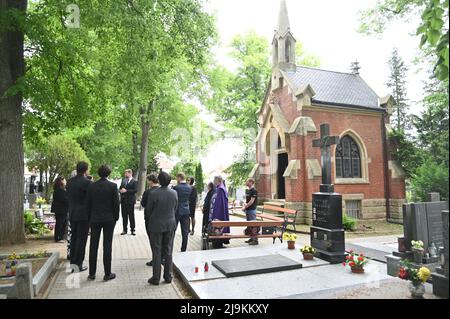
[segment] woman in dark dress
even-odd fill
[[[203,235],[205,235],[206,234],[209,220],[209,217],[211,202],[212,197],[215,191],[215,188],[214,183],[210,182],[208,185],[208,191],[204,201],[202,212],[203,213],[202,228]]]
[[[62,176],[58,176],[55,180],[53,185],[54,189],[51,210],[55,215],[56,223],[54,232],[54,236],[55,242],[64,243],[64,239],[65,231],[67,225],[68,205],[68,200],[65,187],[66,187],[66,179]]]

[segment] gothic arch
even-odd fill
[[[334,153],[333,158],[335,167],[334,172],[334,178],[336,184],[346,184],[365,183],[369,183],[369,172],[368,167],[369,159],[367,149],[363,140],[360,135],[353,130],[349,129],[340,134],[340,138],[348,136],[354,141],[357,146],[359,150],[360,165],[361,175],[360,177],[356,177],[348,178],[337,177],[336,166],[336,151],[337,147],[334,148]]]

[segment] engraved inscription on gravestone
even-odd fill
[[[434,243],[436,247],[443,246],[444,242],[443,232],[442,209],[442,205],[436,205],[436,203],[427,203],[427,210],[426,208],[427,213],[428,239],[428,246]]]

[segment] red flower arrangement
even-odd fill
[[[346,260],[342,263],[344,267],[345,266],[349,265],[352,271],[353,272],[360,273],[364,272],[364,266],[369,260],[368,256],[367,258],[363,253],[356,254],[353,250],[350,250],[348,254],[345,256]]]

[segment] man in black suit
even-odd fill
[[[168,187],[172,178],[166,172],[162,172],[157,176],[161,187],[149,193],[145,209],[145,214],[149,217],[148,230],[152,250],[153,264],[153,275],[147,282],[153,285],[159,285],[161,274],[161,261],[164,260],[164,279],[166,283],[172,282],[172,260],[173,242],[176,226],[175,214],[177,209],[178,201],[178,197],[176,192]]]
[[[73,271],[77,270],[80,271],[84,271],[88,269],[82,265],[85,257],[85,249],[89,230],[87,205],[86,198],[88,187],[92,182],[87,179],[86,176],[88,169],[88,164],[85,162],[79,162],[76,167],[77,175],[69,180],[67,184],[67,192],[69,207],[69,214],[71,229],[70,260],[72,267],[78,267],[71,270]]]
[[[149,193],[159,188],[158,174],[156,173],[152,173],[147,176],[147,180],[149,187],[143,194],[142,197],[141,202],[141,206],[145,208],[147,205]],[[148,210],[145,210],[144,213],[145,226],[149,240],[150,240],[150,234],[148,231],[148,225],[149,221]],[[152,261],[150,261],[145,264],[148,266],[152,266]]]
[[[182,237],[181,252],[185,252],[187,249],[189,233],[190,219],[190,214],[189,201],[192,190],[192,188],[187,184],[185,174],[183,173],[177,173],[177,180],[178,184],[172,188],[177,192],[178,200],[178,204],[176,216],[177,224],[180,223]]]
[[[131,235],[135,235],[135,221],[134,208],[136,201],[136,195],[138,184],[136,180],[132,176],[132,170],[128,168],[125,172],[125,177],[122,181],[120,186],[121,202],[121,207],[123,223],[123,231],[120,235],[126,235],[128,228],[128,219],[130,222]]]
[[[89,256],[89,273],[88,280],[95,280],[95,273],[96,275],[98,249],[101,231],[103,230],[103,247],[104,281],[108,281],[113,279],[117,276],[111,272],[112,246],[113,234],[116,222],[119,218],[119,197],[116,184],[106,180],[112,171],[107,165],[102,165],[98,170],[99,180],[89,186],[87,194],[87,203],[91,233]]]

